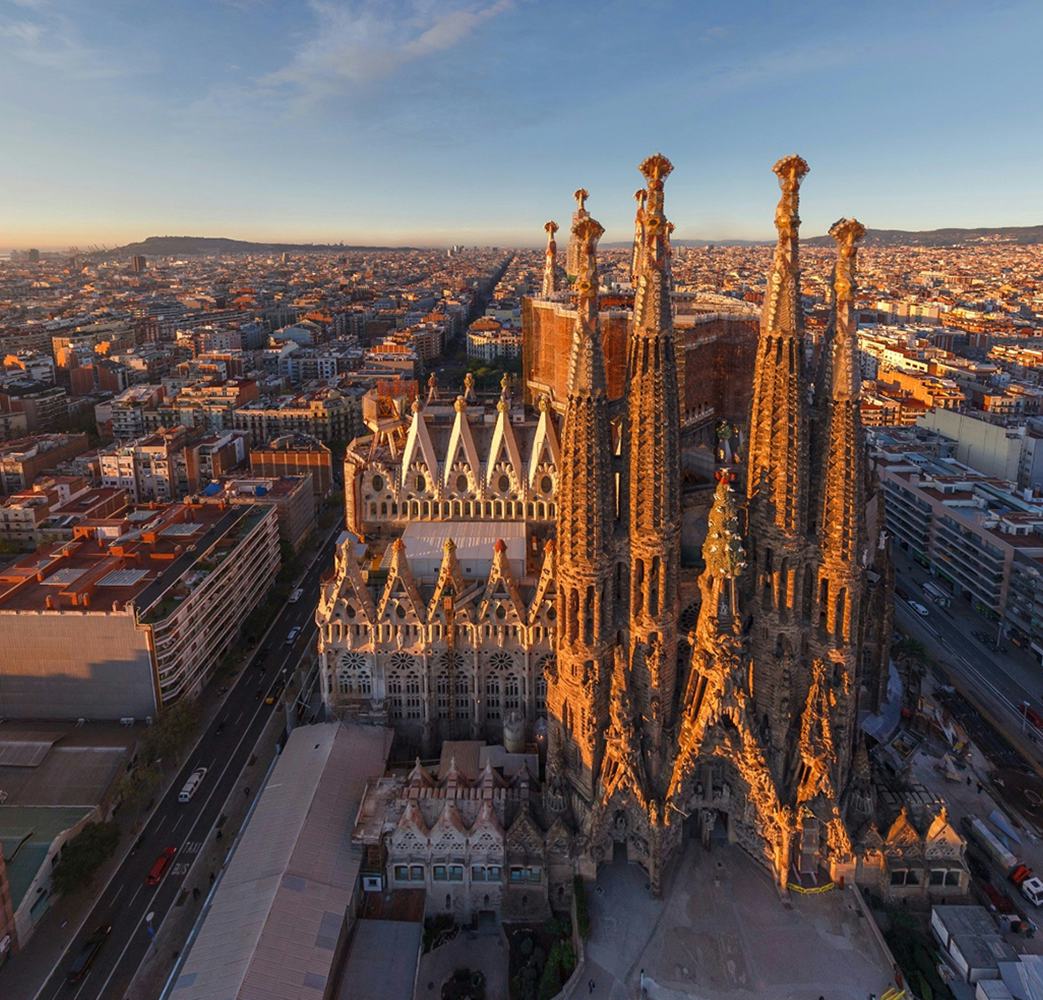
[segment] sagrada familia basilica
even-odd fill
[[[560,280],[554,224],[548,223],[544,284],[529,308],[546,306],[571,324],[571,349],[562,399],[543,394],[525,411],[505,392],[487,412],[470,390],[444,401],[433,380],[425,400],[389,399],[368,420],[372,434],[353,443],[345,460],[349,535],[319,601],[320,663],[327,706],[333,715],[391,726],[418,760],[408,776],[386,779],[363,808],[384,817],[370,832],[385,852],[392,883],[421,882],[452,910],[483,904],[523,910],[532,893],[552,902],[615,855],[642,864],[656,893],[685,838],[728,837],[771,872],[782,893],[794,878],[857,877],[875,845],[853,841],[873,812],[869,767],[859,714],[876,709],[887,681],[891,572],[865,462],[860,413],[854,296],[861,223],[844,218],[829,230],[836,245],[832,320],[814,351],[805,340],[800,287],[798,196],[808,165],[796,155],[778,161],[777,237],[758,332],[752,332],[752,400],[743,445],[718,466],[699,569],[682,567],[682,430],[669,223],[663,193],[673,165],[659,154],[643,161],[632,260],[632,311],[626,315],[625,380],[621,398],[610,399],[597,259],[601,228],[580,197],[567,248],[571,287]],[[925,836],[958,853],[959,841],[942,818]],[[443,753],[438,767],[420,763]]]

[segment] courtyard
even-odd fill
[[[630,1000],[639,996],[642,969],[647,995],[655,1000],[752,1000],[767,997],[782,1000],[865,1000],[871,993],[881,996],[890,984],[892,973],[850,891],[838,890],[781,901],[767,874],[736,846],[716,843],[709,853],[692,840],[659,901],[649,897],[642,869],[619,861],[603,868],[589,894],[592,932],[586,944],[585,967],[575,982],[574,994],[612,1000]]]

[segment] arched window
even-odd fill
[[[519,677],[514,672],[506,674],[504,688],[504,705],[505,711],[519,710],[521,702],[520,695],[520,684]]]
[[[337,675],[337,685],[338,693],[345,696],[369,697],[372,690],[371,674],[369,670],[367,657],[363,654],[349,651],[341,654]]]
[[[501,683],[499,675],[491,672],[487,676],[485,682],[485,713],[488,720],[496,721],[502,718],[501,690]]]
[[[394,720],[406,718],[419,718],[419,677],[417,676],[415,658],[410,654],[399,651],[391,654],[388,665],[386,687],[390,718]],[[410,697],[409,692],[411,682],[416,688],[416,715],[411,714],[409,708]]]
[[[554,654],[545,654],[539,661],[534,683],[535,692],[535,714],[537,718],[546,718],[547,714],[546,700],[547,692],[547,675],[550,671],[554,662]]]

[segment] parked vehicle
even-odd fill
[[[67,973],[67,982],[72,983],[80,982],[87,975],[97,956],[111,932],[112,928],[110,923],[99,928],[87,938],[69,969]]]
[[[148,872],[145,882],[147,886],[154,886],[159,885],[177,852],[177,847],[170,846],[164,849]]]
[[[1035,875],[1031,875],[1020,883],[1019,888],[1023,896],[1035,906],[1040,907],[1043,903],[1043,879]]]
[[[1020,864],[1019,859],[1007,849],[999,839],[980,818],[976,817],[964,822],[965,831],[978,846],[1006,873],[1012,873]]]
[[[184,803],[189,802],[196,792],[207,772],[207,768],[201,767],[194,770],[189,777],[178,796],[179,802]]]
[[[918,614],[923,617],[927,617],[929,614],[928,608],[923,604],[916,601],[909,601],[909,606]]]
[[[1043,716],[1029,705],[1023,703],[1019,708],[1019,713],[1024,716],[1027,721],[1034,727],[1038,729],[1043,729]]]
[[[931,581],[926,581],[923,585],[923,590],[928,599],[933,601],[942,607],[947,607],[951,602],[951,595],[937,584]]]

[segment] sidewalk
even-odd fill
[[[127,859],[133,844],[155,809],[169,793],[183,765],[222,710],[227,695],[218,696],[217,691],[222,686],[232,687],[243,669],[263,643],[277,620],[274,615],[256,644],[243,652],[234,671],[216,674],[198,698],[202,711],[200,727],[193,742],[170,768],[164,770],[160,784],[148,806],[133,811],[124,805],[119,812],[120,839],[113,855],[98,871],[90,884],[71,896],[57,897],[36,927],[27,945],[8,960],[0,971],[0,997],[30,1000],[36,996],[58,965],[112,878]],[[311,543],[298,558],[303,566],[310,567],[327,541],[330,524],[317,532]]]
[[[208,831],[204,847],[198,854],[183,881],[184,891],[158,928],[152,947],[139,967],[124,996],[124,1000],[154,1000],[159,996],[178,958],[184,950],[190,933],[206,902],[213,883],[229,859],[229,854],[249,809],[256,800],[262,789],[259,784],[275,755],[278,738],[285,725],[285,717],[282,711],[275,711],[255,743],[252,754],[256,759],[253,764],[247,764],[222,807],[220,815],[226,819],[219,828],[215,827]],[[241,792],[245,782],[250,782],[251,793],[248,797]],[[193,889],[200,890],[197,898]]]

